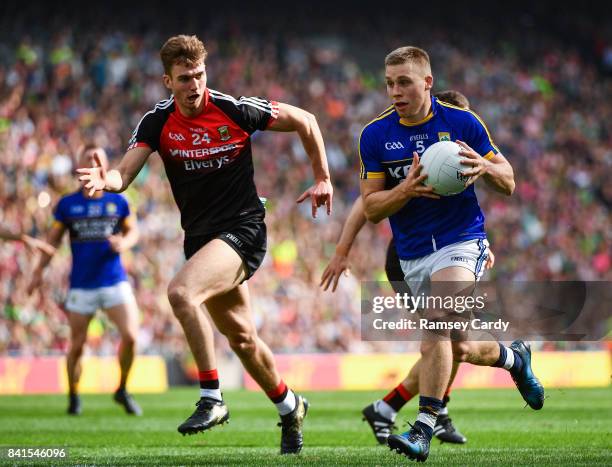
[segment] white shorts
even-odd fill
[[[118,305],[133,302],[135,299],[130,283],[126,281],[122,281],[112,286],[89,289],[82,289],[74,288],[69,290],[65,305],[65,309],[71,312],[82,314],[93,314],[99,309],[107,309]]]
[[[400,264],[404,275],[404,279],[409,285],[413,294],[428,293],[431,276],[436,272],[444,268],[457,266],[465,268],[471,271],[474,275],[476,282],[480,279],[484,271],[484,265],[489,255],[489,242],[485,239],[475,239],[448,245],[426,256],[410,260],[404,260],[400,259]]]

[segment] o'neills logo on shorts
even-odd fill
[[[234,235],[230,233],[226,233],[225,236],[225,237],[233,243],[240,247],[244,246],[243,245],[243,242],[238,238]]]
[[[467,263],[468,261],[468,259],[464,257],[458,256],[454,256],[450,258],[451,261],[455,261]]]

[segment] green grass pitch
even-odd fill
[[[319,392],[305,393],[312,405],[305,423],[305,448],[300,456],[282,457],[278,455],[280,430],[275,409],[261,392],[229,391],[224,393],[231,413],[230,423],[202,434],[182,437],[175,429],[191,412],[198,395],[196,388],[170,390],[167,394],[136,395],[146,414],[141,418],[128,417],[109,395],[83,395],[83,415],[76,417],[65,416],[66,396],[0,396],[0,446],[65,446],[70,450],[67,464],[108,465],[203,465],[406,465],[409,460],[376,444],[367,424],[361,420],[360,410],[371,401],[381,396],[381,392]],[[612,465],[612,393],[609,387],[593,389],[549,389],[544,409],[538,412],[527,409],[515,390],[457,390],[452,395],[450,414],[456,425],[469,439],[466,445],[454,446],[433,441],[428,465]],[[413,399],[399,415],[398,424],[403,430],[405,421],[414,421],[417,403]],[[11,464],[5,456],[0,464]],[[22,460],[14,465],[26,465]]]

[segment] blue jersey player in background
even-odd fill
[[[457,294],[468,283],[474,283],[481,276],[488,249],[484,224],[485,220],[472,185],[480,177],[501,193],[511,195],[514,189],[513,169],[494,144],[484,123],[475,113],[440,101],[431,96],[433,80],[428,53],[416,47],[402,47],[390,53],[385,60],[386,89],[393,105],[366,126],[360,135],[359,148],[361,163],[361,192],[367,219],[375,223],[389,216],[397,251],[405,280],[413,287],[431,288],[432,294],[446,296]],[[421,342],[421,365],[419,377],[419,412],[417,420],[409,432],[388,437],[389,447],[419,462],[427,459],[434,427],[450,377],[453,359],[479,365],[503,367],[509,371],[525,401],[536,410],[543,406],[544,391],[531,369],[531,354],[529,346],[522,341],[515,341],[509,348],[497,342],[451,342],[448,338],[427,338]],[[423,184],[427,174],[422,174],[419,157],[431,144],[443,140],[453,140],[462,145],[467,189],[458,195],[441,198]],[[421,290],[412,290],[417,296]]]
[[[123,406],[128,414],[141,415],[141,409],[126,390],[126,383],[134,358],[138,328],[138,310],[133,293],[120,258],[120,253],[134,246],[138,238],[138,230],[126,200],[121,194],[98,192],[89,198],[86,190],[79,190],[60,199],[54,211],[55,220],[48,234],[48,242],[55,247],[59,245],[64,234],[68,229],[73,260],[70,278],[70,288],[64,305],[71,331],[71,343],[67,358],[67,367],[69,390],[69,414],[78,416],[81,412],[81,402],[78,393],[78,384],[81,373],[80,361],[87,335],[88,325],[97,310],[102,309],[116,326],[121,338],[119,350],[120,378],[119,386],[114,395],[114,400]],[[28,288],[29,294],[41,287],[43,271],[53,256],[43,252],[37,264]],[[94,153],[100,155],[102,162],[108,164],[104,150],[93,145],[87,145],[81,151],[79,163],[82,168],[91,165]]]

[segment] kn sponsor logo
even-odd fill
[[[406,178],[408,172],[412,163],[412,157],[406,159],[391,161],[382,161],[385,166],[385,171],[388,177],[398,181]]]

